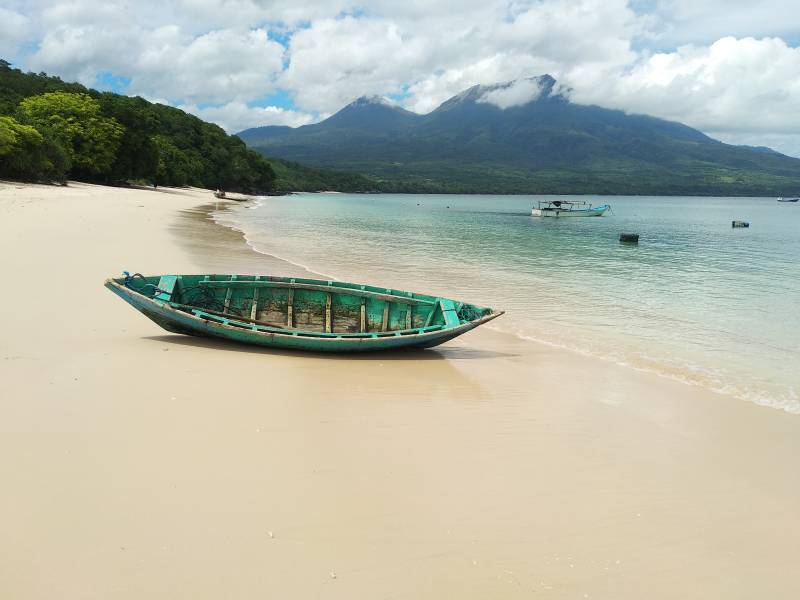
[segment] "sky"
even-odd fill
[[[380,95],[414,112],[427,113],[450,97],[475,84],[491,84],[544,74],[552,75],[574,103],[591,104],[680,121],[728,143],[769,146],[790,155],[800,157],[800,0],[365,0],[359,4],[341,0],[0,0],[0,56],[23,70],[53,74],[67,80],[177,106],[225,128],[230,133],[261,125],[297,126],[321,120],[361,95]],[[516,95],[527,93],[525,86],[517,86]]]

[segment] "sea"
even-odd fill
[[[777,203],[775,198],[562,196],[558,199],[610,204],[613,211],[600,218],[532,218],[530,209],[546,197],[493,195],[406,195],[310,193],[261,198],[214,213],[214,220],[241,231],[253,250],[283,259],[331,279],[353,281],[449,297],[505,310],[507,315],[486,325],[521,338],[568,349],[792,413],[800,411],[800,204]],[[639,233],[640,243],[633,245],[619,242],[620,232]],[[750,222],[750,228],[732,228],[733,219]]]

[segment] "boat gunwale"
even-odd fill
[[[285,281],[283,277],[279,279],[247,280],[234,279],[230,280],[202,280],[197,282],[200,286],[214,288],[222,288],[231,287],[238,288],[257,287],[287,289],[297,289],[315,291],[324,291],[338,294],[351,295],[358,297],[372,297],[398,303],[436,305],[437,301],[428,295],[424,298],[413,296],[413,292],[394,291],[409,295],[404,296],[389,292],[390,288],[386,288],[384,292],[377,291],[373,286],[361,286],[354,288],[333,284],[346,282],[327,281],[323,280]],[[308,283],[314,281],[320,283]]]

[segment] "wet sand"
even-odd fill
[[[0,481],[0,596],[14,599],[269,598],[800,598],[800,474],[800,418],[615,365],[483,330],[423,352],[331,357],[278,352],[168,334],[101,287],[104,279],[125,269],[144,272],[248,272],[299,275],[298,267],[250,251],[237,233],[211,223],[197,207],[211,198],[202,190],[123,190],[77,184],[64,188],[0,183],[0,260],[7,283],[0,297],[3,331],[0,341]]]

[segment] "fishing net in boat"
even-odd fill
[[[186,287],[183,294],[184,300],[184,304],[205,310],[216,312],[223,312],[225,309],[225,303],[214,295],[213,291],[208,288],[197,286]]]
[[[463,321],[473,321],[478,319],[483,316],[483,311],[470,304],[464,304],[457,312],[459,319]]]

